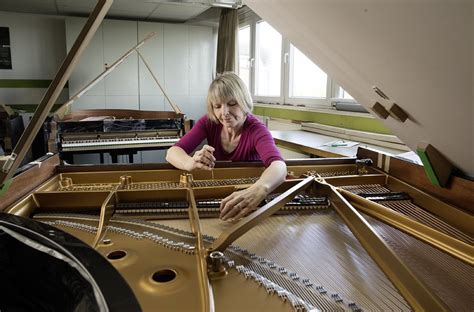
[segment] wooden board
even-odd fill
[[[55,173],[56,167],[59,163],[59,158],[57,154],[36,165],[32,168],[14,177],[12,183],[9,188],[0,198],[0,211],[3,211],[10,205],[32,191]]]

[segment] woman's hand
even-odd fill
[[[192,162],[189,167],[189,171],[192,171],[194,169],[212,170],[214,168],[216,159],[213,154],[215,150],[213,147],[206,144],[206,145],[203,146],[201,150],[195,152],[195,153],[191,159]]]
[[[268,194],[267,190],[263,187],[255,184],[250,187],[244,190],[238,191],[233,193],[227,197],[222,200],[220,208],[221,212],[219,217],[223,220],[237,220],[245,216],[257,208],[259,204],[263,201]]]
[[[228,219],[236,220],[245,216],[257,208],[259,204],[265,199],[265,197],[279,185],[285,181],[287,171],[285,162],[281,161],[273,161],[269,167],[265,169],[260,178],[257,182],[247,189],[235,192],[229,196],[222,200],[220,208],[221,212],[219,217],[223,220],[230,220]]]

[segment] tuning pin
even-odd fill
[[[68,177],[64,177],[66,178],[61,178],[61,180],[59,182],[61,188],[68,189],[72,187],[73,183],[72,179]]]
[[[193,183],[193,178],[192,174],[188,173],[184,173],[182,174],[181,174],[179,182],[180,182],[180,186],[185,187],[191,187]]]
[[[132,184],[132,178],[131,176],[123,175],[125,176],[120,176],[120,187],[121,189],[125,189],[130,188],[130,187]]]

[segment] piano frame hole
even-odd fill
[[[175,279],[177,275],[176,271],[175,271],[171,269],[161,269],[153,274],[152,276],[152,280],[158,283],[166,283],[171,281]]]
[[[116,250],[107,254],[107,258],[111,260],[118,260],[123,258],[128,254],[125,251],[121,250]]]

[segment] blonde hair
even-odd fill
[[[236,102],[246,115],[252,111],[253,107],[253,102],[249,92],[245,84],[239,76],[232,72],[225,72],[220,74],[214,79],[209,88],[207,99],[207,108],[209,119],[210,119],[218,124],[218,119],[214,112],[213,104],[228,102],[234,100]]]

